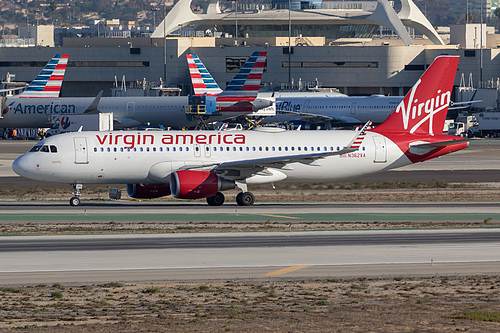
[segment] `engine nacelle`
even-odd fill
[[[128,195],[133,198],[142,199],[149,199],[156,198],[169,195],[171,194],[170,189],[170,184],[127,184],[126,186]]]
[[[188,199],[193,199],[204,198],[213,196],[218,192],[235,188],[235,182],[221,178],[215,172],[207,171],[179,170],[171,174],[170,183],[170,189],[172,194],[175,198]]]

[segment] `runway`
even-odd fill
[[[0,246],[1,257],[0,284],[66,282],[204,280],[221,279],[264,279],[284,277],[318,278],[325,277],[354,276],[461,274],[498,274],[500,270],[500,229],[465,229],[459,230],[430,230],[306,232],[276,233],[256,233],[141,235],[4,237]]]

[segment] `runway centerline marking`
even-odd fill
[[[285,274],[291,272],[306,268],[312,266],[310,265],[296,265],[294,266],[293,266],[281,269],[263,274],[266,276],[277,276]]]
[[[267,214],[247,214],[250,215],[257,215],[261,216],[276,217],[280,218],[295,219],[301,219],[300,217],[286,216],[281,215]]]

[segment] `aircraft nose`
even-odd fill
[[[26,176],[28,169],[29,164],[28,161],[28,157],[24,155],[22,155],[15,160],[12,165],[12,168],[15,173],[21,176]]]

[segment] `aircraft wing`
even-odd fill
[[[339,121],[345,123],[360,123],[360,120],[356,118],[352,117],[343,116],[335,115],[326,115],[310,113],[303,112],[289,111],[283,111],[281,110],[277,112],[290,115],[294,115],[303,118],[307,120],[312,120],[316,121],[320,120],[325,121],[332,121],[330,120]]]
[[[191,166],[187,165],[182,169],[197,170],[201,169],[214,171],[223,175],[232,176],[238,179],[244,179],[256,174],[268,168],[279,168],[283,167],[287,164],[294,163],[302,163],[311,165],[318,160],[330,156],[341,155],[354,152],[358,150],[366,135],[366,131],[373,122],[369,120],[344,148],[337,151],[331,151],[317,152],[305,154],[294,154],[254,159],[249,159],[234,161],[224,162],[213,164]]]

